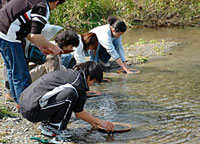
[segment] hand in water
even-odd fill
[[[92,129],[94,130],[98,128],[98,125],[93,123],[91,123]]]
[[[126,72],[128,74],[133,74],[134,72],[128,69]]]
[[[114,131],[114,126],[111,122],[107,121],[101,120],[100,125],[101,127],[105,128],[107,132]]]

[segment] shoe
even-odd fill
[[[110,63],[109,62],[105,63],[101,60],[99,59],[100,64],[104,67],[110,67]]]
[[[20,106],[21,105],[17,104],[16,108],[19,110]]]
[[[72,133],[68,130],[63,130],[59,131],[59,133],[56,137],[60,138],[60,139],[65,141],[72,137]]]
[[[8,101],[13,102],[14,101],[12,97],[11,98],[11,93],[6,93],[5,95],[6,101]]]
[[[17,108],[17,112],[20,113],[20,105],[18,103],[16,107]]]
[[[59,133],[58,129],[57,129],[53,127],[49,124],[46,122],[42,122],[39,127],[39,128],[41,131],[41,133],[47,136],[53,136],[53,137],[57,136],[58,132]]]
[[[51,125],[47,122],[42,122],[39,127],[39,128],[41,131],[41,133],[47,136],[55,137],[59,137],[65,139],[72,137],[72,133],[67,130],[59,130],[55,128],[55,127]]]

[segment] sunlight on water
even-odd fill
[[[140,38],[143,38],[148,40],[155,39],[167,39],[171,38],[175,41],[184,42],[185,44],[171,55],[167,56],[162,59],[148,62],[143,65],[138,65],[137,68],[141,70],[141,74],[135,75],[129,75],[108,73],[105,75],[113,80],[111,82],[100,85],[96,89],[103,93],[103,95],[98,97],[92,98],[87,101],[86,110],[93,115],[103,119],[131,124],[133,128],[130,132],[110,135],[90,130],[90,126],[83,122],[83,128],[77,128],[75,138],[78,143],[141,143],[147,143],[149,144],[160,143],[164,144],[169,143],[173,144],[186,143],[200,143],[200,78],[199,74],[200,70],[200,43],[199,38],[200,32],[200,28],[188,28],[186,29],[168,29],[154,30],[142,29],[129,31],[124,37],[126,43],[132,44]]]

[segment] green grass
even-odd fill
[[[200,17],[200,1],[198,0],[139,0],[68,0],[53,11],[50,21],[51,23],[63,26],[63,27],[68,28],[70,27],[77,31],[81,33],[88,31],[95,27],[106,23],[106,20],[109,15],[115,15],[120,17],[125,20],[125,21],[129,27],[137,26],[144,27],[142,26],[149,27],[159,27],[172,26],[187,25],[193,23],[193,21]],[[197,20],[196,23],[200,23]]]
[[[5,105],[0,102],[0,119],[6,116],[12,117],[16,117],[20,114],[12,112],[5,106]]]

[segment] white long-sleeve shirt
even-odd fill
[[[84,48],[82,47],[84,47],[82,41],[81,35],[77,35],[79,36],[79,45],[78,46],[73,48],[74,50],[75,51],[71,54],[73,55],[75,59],[77,64],[81,63],[86,61],[85,58]]]
[[[123,50],[122,40],[121,36],[118,38],[113,37],[111,32],[110,25],[108,24],[101,26],[95,28],[90,31],[91,32],[95,33],[97,36],[99,42],[107,51],[111,56],[112,58],[116,60],[116,59],[121,58],[122,61],[125,61],[124,48]],[[119,47],[118,52],[116,49],[114,45],[113,46],[113,41],[117,39],[119,39],[117,45],[118,49]]]

